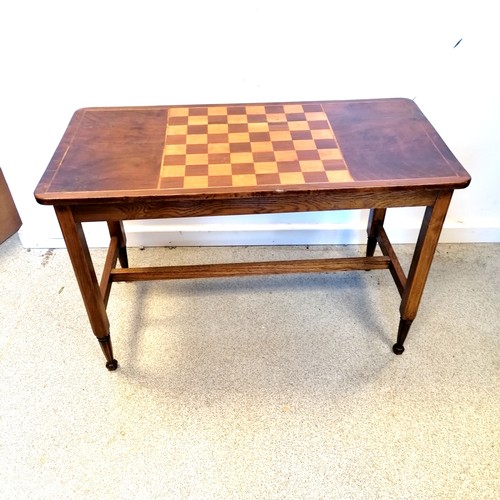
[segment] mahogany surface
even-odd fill
[[[173,197],[194,199],[269,196],[300,191],[322,192],[350,190],[387,191],[420,187],[446,189],[464,188],[469,182],[470,177],[444,143],[413,101],[405,99],[382,99],[361,101],[338,101],[306,104],[320,106],[327,118],[352,179],[333,182],[298,181],[284,186],[279,181],[261,185],[216,186],[205,188],[174,188],[162,187],[161,170],[165,148],[168,114],[181,107],[107,108],[86,108],[76,111],[34,195],[40,203],[53,205],[94,201],[159,201],[170,201]],[[312,130],[306,128],[296,132],[305,132],[304,137]],[[283,122],[270,122],[279,127]],[[247,165],[250,161],[244,160],[240,165]],[[242,139],[238,144],[249,142]]]
[[[416,315],[434,253],[453,191],[469,185],[470,177],[413,101],[406,99],[377,99],[373,100],[104,108],[86,108],[76,111],[35,192],[37,202],[55,207],[94,334],[98,339],[111,371],[118,366],[113,357],[106,306],[113,282],[298,272],[312,272],[389,269],[402,297],[400,308],[401,322],[394,352],[400,355],[411,324]],[[272,263],[252,263],[129,269],[123,220],[195,216],[298,212],[356,208],[370,209],[366,257]],[[406,277],[383,226],[387,208],[404,206],[427,206],[409,273]],[[111,241],[100,285],[97,280],[81,222],[107,220]],[[378,243],[384,257],[372,256]],[[122,269],[115,269],[118,260]]]

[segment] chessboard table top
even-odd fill
[[[77,203],[87,200],[163,199],[212,197],[217,198],[258,196],[286,192],[426,188],[462,188],[468,185],[470,177],[413,101],[406,99],[377,99],[371,100],[177,106],[84,108],[75,113],[35,192],[36,199],[43,204]]]

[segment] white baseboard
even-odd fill
[[[225,224],[220,226],[214,225],[210,227],[159,227],[127,231],[128,245],[133,246],[190,246],[291,245],[359,244],[366,243],[366,226],[358,227],[336,224],[280,224],[252,225],[243,228],[239,225],[232,227]],[[449,226],[444,226],[439,242],[448,243],[471,242],[500,242],[500,228],[465,228],[461,225]],[[388,227],[387,230],[392,242],[396,244],[415,243],[418,236],[419,227],[407,228]]]
[[[226,224],[146,225],[126,225],[128,247],[155,246],[230,246],[295,245],[354,244],[364,244],[366,240],[366,227],[350,224],[287,224],[277,223],[255,224]],[[452,223],[445,225],[439,242],[446,243],[467,243],[500,242],[500,227],[465,227],[464,224]],[[64,242],[60,234],[54,236],[21,230],[20,237],[25,248],[64,248]],[[419,227],[402,227],[388,226],[387,231],[393,244],[416,243]],[[85,229],[89,247],[107,247],[109,243],[105,225]]]

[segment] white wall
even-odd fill
[[[37,205],[32,194],[75,108],[89,106],[173,104],[394,97],[413,97],[473,178],[470,188],[456,192],[441,241],[500,241],[500,205],[496,191],[500,180],[498,172],[500,124],[499,86],[497,66],[499,43],[494,35],[495,3],[485,0],[471,2],[444,0],[411,2],[394,1],[221,1],[93,1],[23,1],[0,3],[0,162],[24,222],[20,237],[26,247],[58,247],[63,243],[51,208]],[[126,223],[131,245],[151,244],[314,243],[365,241],[366,212],[354,212],[213,218],[206,225],[197,220]],[[393,210],[388,219],[389,231],[394,242],[414,241],[422,209]],[[85,228],[91,245],[104,245],[108,243],[102,225],[91,224]]]

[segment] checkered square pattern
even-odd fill
[[[163,160],[160,177],[160,187],[164,189],[187,190],[209,190],[213,188],[224,188],[302,186],[309,184],[324,184],[353,181],[351,177],[327,118],[320,104],[269,105],[178,107],[169,109]]]

